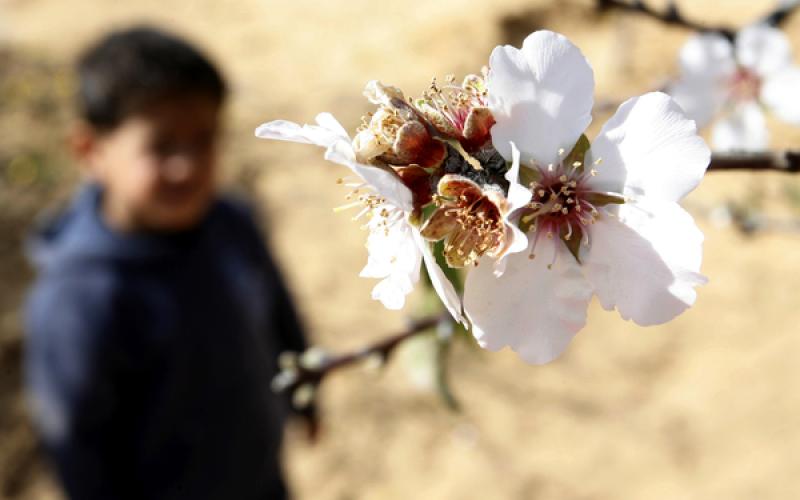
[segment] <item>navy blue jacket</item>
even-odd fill
[[[179,234],[123,235],[110,230],[98,216],[101,189],[89,185],[78,194],[71,207],[34,238],[30,251],[40,274],[27,303],[26,377],[36,425],[71,500],[154,499],[210,499],[262,500],[284,498],[278,455],[287,404],[268,390],[280,351],[305,349],[303,334],[287,290],[247,211],[234,203],[218,200],[198,228]]]

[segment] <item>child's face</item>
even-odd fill
[[[161,100],[140,113],[130,117],[112,131],[93,136],[83,155],[91,175],[104,187],[103,214],[112,227],[123,230],[177,231],[190,228],[199,222],[206,212],[214,198],[216,150],[220,105],[212,99],[201,95],[190,95],[181,97]]]

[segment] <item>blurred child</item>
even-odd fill
[[[287,405],[268,390],[280,351],[304,349],[303,333],[284,283],[246,208],[216,195],[216,148],[227,85],[207,58],[182,40],[152,29],[138,28],[111,34],[86,52],[78,64],[80,125],[74,134],[74,148],[90,180],[78,192],[71,207],[36,236],[30,250],[40,273],[27,307],[27,377],[35,423],[70,498],[78,500],[157,499],[204,499],[261,500],[286,498],[278,457]]]

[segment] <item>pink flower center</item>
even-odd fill
[[[535,258],[535,248],[541,236],[549,239],[560,238],[573,255],[578,260],[580,245],[589,246],[589,226],[595,223],[601,212],[599,208],[611,203],[617,204],[625,202],[621,194],[594,191],[590,185],[590,179],[598,172],[586,164],[586,171],[580,162],[570,165],[565,165],[563,160],[557,165],[552,165],[545,169],[539,169],[542,177],[530,185],[533,195],[520,220],[520,227],[525,231],[533,234],[529,258]],[[555,262],[556,252],[550,265]]]
[[[729,99],[735,103],[739,103],[752,101],[758,98],[761,85],[761,79],[755,72],[743,67],[738,67],[736,71],[733,75],[727,82],[727,86],[729,95]]]
[[[545,172],[543,179],[532,186],[533,195],[530,206],[533,210],[528,217],[534,217],[532,230],[549,238],[556,236],[570,240],[578,228],[582,229],[594,222],[598,212],[595,206],[586,199],[586,194],[590,192],[586,187],[585,178],[587,174],[579,174],[574,169],[570,176],[565,172],[556,171],[555,173]]]

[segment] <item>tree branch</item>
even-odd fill
[[[317,387],[331,373],[358,363],[374,359],[384,364],[391,356],[397,347],[405,341],[430,329],[452,321],[447,314],[437,314],[414,321],[406,330],[354,351],[337,355],[329,355],[314,347],[303,353],[285,353],[280,356],[281,371],[273,380],[273,389],[277,392],[285,392],[293,396],[296,407],[302,407],[309,404]],[[776,171],[791,173],[800,173],[800,150],[788,150],[780,152],[742,153],[733,154],[727,153],[713,154],[708,171],[733,171],[737,170]],[[441,392],[452,407],[458,407],[446,388],[444,371],[438,374],[445,389]]]
[[[777,27],[784,23],[791,13],[800,6],[800,0],[794,0],[789,2],[783,2],[782,6],[777,8],[769,14],[761,19],[761,21],[770,25]]]
[[[700,32],[712,32],[721,34],[732,42],[738,29],[727,26],[713,26],[701,24],[687,18],[683,15],[674,1],[669,2],[666,10],[660,11],[654,9],[640,0],[625,1],[621,0],[597,0],[597,10],[602,12],[612,9],[622,10],[642,14],[665,24],[678,26]],[[800,4],[800,1],[784,3],[758,21],[779,27]]]
[[[700,32],[713,32],[720,33],[728,39],[733,40],[735,36],[735,30],[728,27],[718,26],[707,26],[693,21],[683,16],[676,4],[673,2],[669,2],[667,9],[662,12],[657,11],[640,0],[632,0],[630,3],[622,0],[597,0],[597,9],[602,12],[612,9],[616,9],[645,15],[662,23],[669,25],[674,25]]]
[[[708,170],[715,171],[751,170],[764,171],[777,171],[791,173],[800,173],[800,151],[792,150],[777,152],[745,153],[717,153],[713,154]]]
[[[441,315],[437,314],[414,321],[407,330],[385,338],[375,343],[354,351],[338,355],[328,355],[312,349],[301,354],[289,353],[282,355],[281,365],[281,371],[273,381],[273,390],[292,394],[304,387],[316,388],[326,376],[335,371],[363,361],[376,359],[382,363],[386,362],[400,344],[413,337],[445,322],[451,321],[448,314]]]

